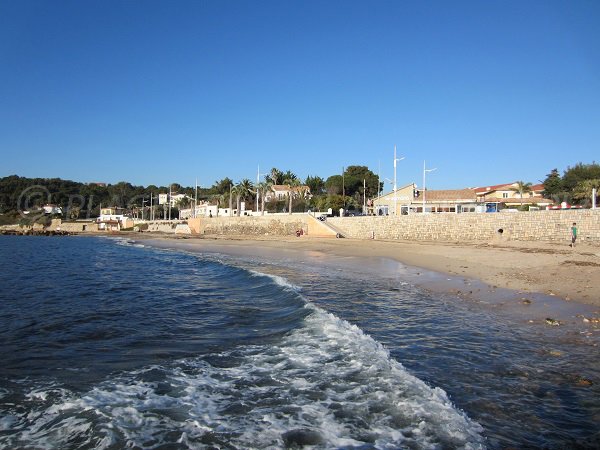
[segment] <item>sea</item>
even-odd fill
[[[595,325],[576,319],[556,327],[537,317],[511,314],[486,301],[487,290],[469,298],[417,283],[414,269],[384,258],[341,258],[314,251],[289,252],[285,248],[235,255],[197,245],[180,246],[174,241],[153,242],[109,237],[62,237],[0,236],[0,449],[270,449],[289,448],[334,449],[600,449],[600,382],[599,333]],[[418,273],[433,283],[439,275]]]

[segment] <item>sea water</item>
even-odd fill
[[[121,239],[70,237],[8,237],[0,237],[0,448],[352,448],[465,449],[490,448],[596,448],[599,444],[600,404],[598,346],[596,330],[527,324],[452,295],[433,294],[412,282],[399,264],[384,260],[370,260],[369,270],[355,261],[308,253],[235,256],[163,244],[163,248]]]

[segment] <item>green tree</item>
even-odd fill
[[[377,175],[372,172],[367,166],[352,166],[348,166],[344,172],[344,184],[346,196],[357,198],[359,197],[355,195],[360,192],[360,199],[364,194],[363,186],[366,184],[366,197],[373,197],[377,195],[378,191],[379,183]]]
[[[239,184],[234,186],[231,189],[230,202],[230,206],[232,201],[231,199],[233,195],[236,199],[236,208],[237,210],[236,215],[239,217],[241,214],[241,210],[240,212],[241,206],[241,192],[242,190]]]
[[[289,170],[288,170],[282,174],[282,179],[285,180],[296,180],[300,181],[296,174]],[[285,185],[285,182],[284,183]]]
[[[311,192],[311,194],[315,195],[319,195],[323,193],[325,188],[325,181],[321,177],[317,176],[307,176],[305,183],[309,188]]]
[[[329,176],[325,182],[325,189],[328,195],[338,195],[342,194],[343,186],[343,179],[341,175],[333,175]]]
[[[270,182],[274,185],[279,185],[284,180],[283,173],[283,172],[276,168],[272,168],[269,174],[265,176],[265,179]]]
[[[575,187],[572,195],[573,199],[580,203],[591,200],[593,189],[596,189],[596,201],[600,195],[600,179],[585,179],[587,180],[580,181]]]
[[[542,195],[546,198],[551,198],[556,195],[557,195],[563,191],[563,182],[561,177],[557,169],[555,168],[548,174],[543,182],[544,190]]]
[[[568,167],[565,171],[562,178],[564,190],[572,192],[579,182],[586,180],[595,179],[600,179],[600,165],[594,162],[590,164],[577,163],[574,167]]]
[[[232,180],[230,178],[226,177],[219,181],[216,181],[210,189],[210,193],[211,192],[215,194],[228,194],[230,189],[230,186],[234,184]]]
[[[289,204],[288,213],[292,215],[293,198],[298,195],[298,186],[300,186],[300,181],[296,178],[287,178],[282,183],[288,187],[288,192]]]
[[[263,182],[260,182],[256,187],[257,195],[261,196],[260,197],[261,205],[261,215],[264,215],[265,205],[266,194],[271,190],[272,184],[271,182],[267,181]]]
[[[521,201],[521,205],[523,202],[523,195],[527,193],[531,192],[532,183],[528,182],[518,181],[516,182],[517,186],[510,189],[513,191],[519,193]]]
[[[183,197],[177,201],[176,206],[179,209],[185,209],[190,207],[192,202],[190,197],[186,196],[184,197]]]
[[[253,186],[252,182],[246,178],[241,181],[235,186],[235,190],[237,205],[237,215],[240,216],[241,214],[240,208],[241,204],[240,203],[242,200],[245,201],[250,198],[251,198],[252,194]]]

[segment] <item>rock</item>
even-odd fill
[[[309,445],[312,446],[324,443],[321,434],[316,431],[308,429],[295,429],[284,433],[282,437],[286,446],[286,447],[297,446],[305,446]]]
[[[558,320],[550,318],[546,318],[545,320],[546,324],[553,326],[559,326],[560,324],[560,322]]]
[[[575,384],[578,386],[584,387],[588,387],[593,385],[593,382],[589,379],[579,376],[577,376],[575,380]]]

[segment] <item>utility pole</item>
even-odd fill
[[[197,210],[197,205],[198,187],[198,181],[196,177],[195,192],[194,208],[194,212],[193,217],[196,218],[197,216],[196,212]]]

